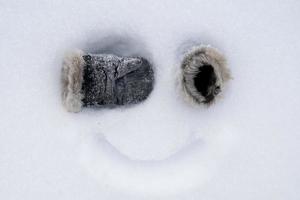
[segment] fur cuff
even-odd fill
[[[81,91],[82,88],[84,67],[85,66],[85,62],[83,58],[84,52],[80,51],[81,50],[77,50],[73,52],[66,55],[63,62],[62,73],[62,98],[63,104],[68,111],[71,112],[77,112],[81,111],[83,95]]]
[[[230,79],[230,72],[227,66],[225,57],[216,49],[209,46],[202,45],[194,47],[188,51],[185,55],[183,60],[181,64],[181,75],[180,80],[183,93],[185,98],[188,102],[197,104],[201,103],[206,104],[211,104],[222,90],[224,86],[224,83]]]

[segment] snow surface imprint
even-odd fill
[[[221,200],[227,199],[260,200],[299,200],[300,172],[300,128],[299,124],[300,114],[300,39],[300,0],[257,0],[249,1],[205,0],[166,0],[162,1],[142,0],[80,0],[76,1],[66,0],[36,1],[0,0],[0,105],[0,199],[7,200],[52,200],[81,199],[121,200],[190,200],[194,199]],[[66,112],[62,104],[60,77],[64,53],[77,48],[92,54],[111,53],[123,56],[141,56],[149,60],[154,68],[155,80],[153,90],[147,100],[137,105],[113,109],[86,109],[76,114]],[[177,86],[178,71],[183,53],[196,44],[210,45],[220,50],[227,59],[233,78],[223,92],[223,97],[209,108],[189,106],[183,99]]]
[[[224,157],[233,146],[237,139],[232,133],[237,132],[228,128],[221,134],[206,132],[210,137],[201,138],[198,136],[194,136],[190,143],[168,157],[160,160],[141,160],[133,159],[121,153],[110,143],[106,139],[102,134],[92,134],[83,141],[81,148],[81,163],[89,172],[93,176],[102,184],[126,192],[133,194],[138,194],[154,196],[166,196],[194,190],[198,188],[211,178],[214,172],[216,167],[223,161]],[[225,132],[226,137],[223,136]]]

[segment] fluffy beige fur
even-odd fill
[[[83,79],[83,68],[85,64],[84,60],[83,59],[84,52],[80,50],[76,50],[66,55],[63,61],[62,72],[62,98],[63,104],[68,111],[71,112],[77,112],[81,111],[83,94],[82,95],[81,90]]]
[[[198,72],[198,66],[204,63],[210,64],[213,67],[217,77],[217,84],[223,89],[225,83],[231,78],[230,71],[227,66],[226,58],[216,49],[210,46],[204,45],[199,45],[201,46],[196,46],[190,49],[185,55],[181,64],[180,83],[180,87],[183,94],[184,100],[194,105],[196,105],[203,102],[204,98],[197,90],[194,85],[194,78]]]

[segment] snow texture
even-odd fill
[[[165,200],[194,199],[244,199],[298,200],[300,195],[300,159],[300,123],[300,59],[300,22],[300,2],[295,0],[279,1],[270,0],[236,1],[214,0],[209,1],[181,0],[149,1],[125,0],[77,1],[35,1],[0,0],[0,92],[1,96],[0,129],[0,199],[11,200],[21,199],[28,200],[39,199],[60,200],[71,199],[132,200],[161,199]],[[110,54],[146,58],[154,68],[155,82],[151,95],[144,101],[134,106],[98,109],[87,108],[76,114],[65,111],[61,98],[61,67],[65,53],[76,48],[92,54]],[[215,47],[224,54],[233,78],[223,90],[221,98],[209,107],[194,107],[184,101],[180,86],[180,66],[186,52],[193,46],[203,44]]]

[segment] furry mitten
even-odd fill
[[[186,98],[190,102],[198,104],[206,104],[208,105],[215,101],[216,97],[220,94],[224,87],[224,85],[230,78],[230,72],[227,66],[226,61],[224,57],[218,50],[214,48],[209,46],[204,46],[202,45],[191,48],[189,52],[185,54],[184,58],[181,64],[181,84],[183,92]]]
[[[154,77],[154,73],[151,65],[145,58],[139,57],[121,57],[110,54],[86,54],[81,51],[78,51],[65,57],[63,64],[62,74],[63,94],[62,92],[63,103],[67,110],[71,112],[79,112],[83,106],[110,107],[118,105],[136,104],[146,99],[153,89]]]

